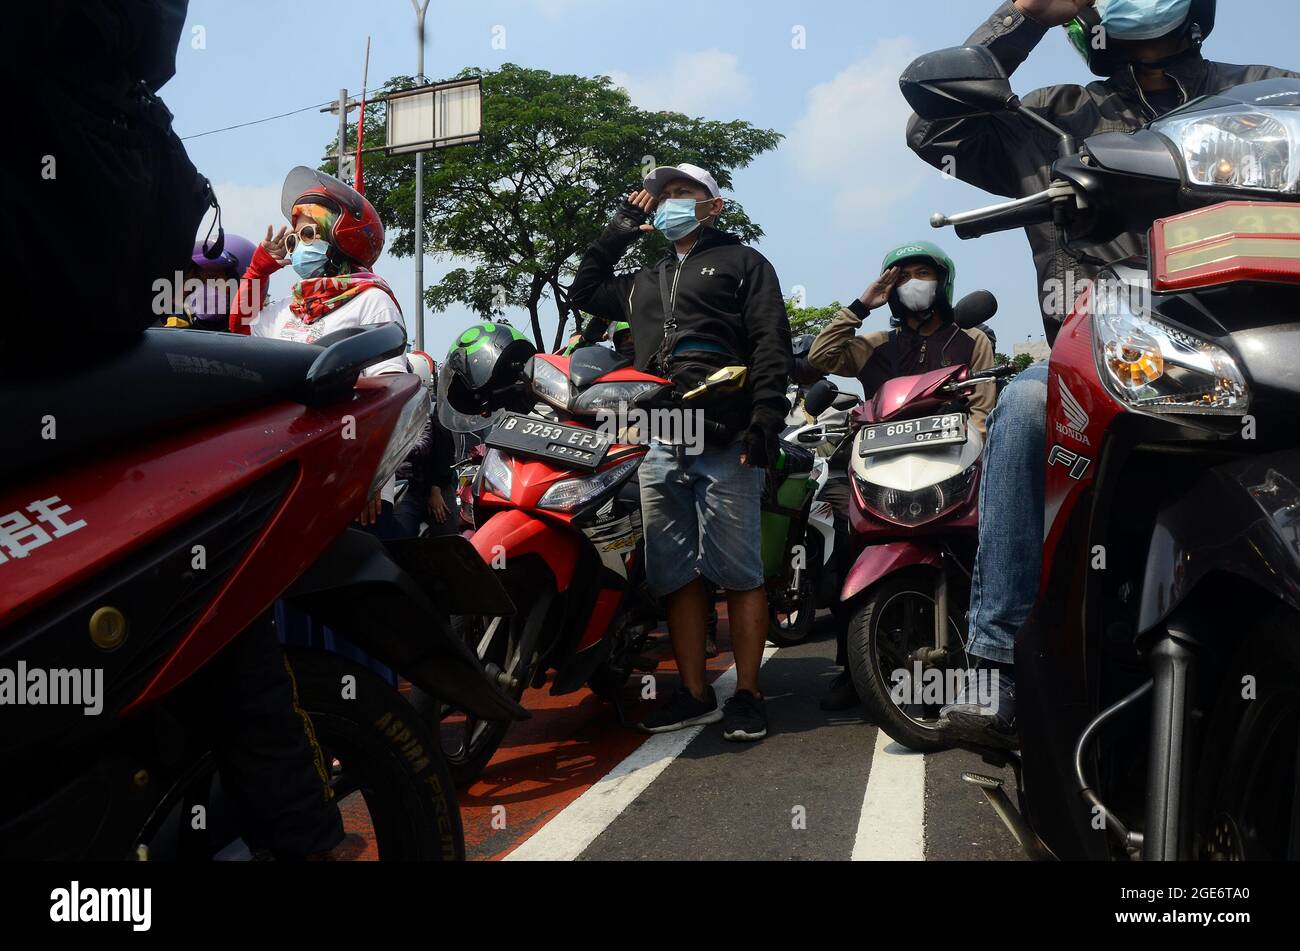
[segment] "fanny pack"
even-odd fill
[[[660,356],[661,372],[673,382],[675,392],[681,396],[701,385],[716,371],[723,367],[748,364],[722,344],[702,337],[688,335],[679,339],[674,336],[675,324],[666,267],[660,266],[658,276],[663,309],[665,338]],[[705,438],[706,445],[717,447],[729,445],[748,427],[752,401],[750,387],[747,382],[743,389],[727,392],[711,392],[682,404],[685,408],[703,411],[704,418],[723,427],[723,432],[709,432]]]

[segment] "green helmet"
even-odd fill
[[[476,432],[491,426],[502,409],[517,407],[501,404],[509,387],[520,378],[523,366],[537,351],[531,340],[509,324],[485,321],[467,328],[451,346],[439,372],[438,387],[438,417],[445,427],[453,432]],[[527,399],[523,408],[532,403]]]
[[[955,263],[941,248],[931,242],[917,241],[898,246],[889,252],[882,263],[881,274],[892,267],[914,260],[927,260],[940,270],[940,289],[936,301],[936,307],[946,319],[951,319],[955,295],[956,270]],[[897,323],[908,315],[891,293],[890,306]]]

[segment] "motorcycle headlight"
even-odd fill
[[[1173,142],[1182,158],[1191,186],[1221,189],[1259,190],[1293,194],[1300,191],[1300,117],[1290,110],[1244,106],[1209,114],[1173,115],[1152,124],[1151,128]]]
[[[572,388],[566,374],[546,361],[533,358],[531,362],[532,367],[531,372],[532,390],[536,396],[558,409],[568,410],[572,399]]]
[[[914,491],[910,491],[887,487],[866,481],[855,474],[855,479],[866,506],[877,515],[904,526],[913,527],[932,521],[967,501],[974,483],[976,465],[972,464],[967,469],[936,484]]]
[[[595,414],[601,411],[618,412],[626,412],[626,408],[635,405],[636,400],[661,388],[662,384],[645,381],[627,381],[593,385],[577,397],[573,404],[573,412]]]
[[[637,467],[641,459],[637,456],[590,476],[566,479],[556,482],[545,492],[539,501],[539,507],[567,513],[575,511],[597,498],[610,488],[620,483],[624,477]]]
[[[488,450],[484,458],[479,471],[482,487],[507,500],[511,498],[512,486],[512,471],[508,458],[498,450],[494,448]]]
[[[1099,297],[1092,317],[1094,350],[1099,376],[1118,401],[1134,409],[1159,414],[1181,414],[1243,416],[1248,412],[1251,399],[1248,383],[1231,354],[1216,344],[1173,327],[1145,313],[1136,313],[1129,294],[1121,293]]]

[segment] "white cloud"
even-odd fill
[[[750,80],[739,68],[737,55],[714,49],[676,55],[667,71],[655,75],[635,77],[623,72],[611,72],[611,79],[627,91],[635,104],[643,109],[678,111],[692,116],[717,114],[728,105],[747,100],[750,94]]]
[[[834,206],[834,225],[841,230],[864,230],[878,225],[880,214],[914,194],[932,176],[937,180],[940,173],[923,164],[905,145],[905,127],[911,112],[899,90],[898,77],[918,53],[912,40],[906,36],[880,41],[870,54],[809,91],[805,113],[798,119],[784,145],[801,179],[830,193]]]

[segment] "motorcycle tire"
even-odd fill
[[[816,584],[810,572],[804,572],[796,602],[788,606],[795,609],[789,612],[779,610],[770,592],[768,600],[769,604],[769,628],[767,638],[769,642],[778,647],[791,647],[805,642],[813,632],[817,611],[816,600]]]
[[[1203,860],[1279,861],[1296,858],[1294,823],[1300,789],[1295,753],[1300,736],[1300,615],[1285,607],[1265,616],[1243,640],[1221,681],[1222,690],[1209,717],[1198,775],[1192,857]]]
[[[286,650],[295,679],[298,705],[309,718],[344,821],[344,827],[363,848],[358,853],[345,842],[330,858],[375,857],[382,861],[459,861],[465,856],[461,819],[453,781],[436,741],[408,701],[374,673],[333,653],[303,648]],[[201,751],[183,772],[185,778],[164,795],[137,841],[146,844],[150,859],[224,859],[253,857],[238,840],[236,814],[221,785],[211,753]],[[203,805],[208,820],[200,842],[187,823],[195,805]]]
[[[884,578],[872,589],[850,619],[847,634],[847,650],[852,680],[871,721],[901,745],[918,752],[937,752],[951,748],[951,744],[942,738],[933,726],[925,726],[903,712],[892,698],[891,674],[895,668],[881,669],[886,662],[881,649],[893,639],[881,627],[893,621],[892,613],[900,598],[911,597],[928,601],[932,612],[934,601],[934,581],[932,572],[925,569],[912,569]],[[964,632],[959,620],[950,613],[949,620],[961,636]],[[923,623],[933,625],[928,619]]]
[[[447,722],[448,717],[460,715],[439,704],[423,699],[416,704],[434,731],[457,788],[466,789],[479,778],[495,754],[510,727],[510,721],[475,721],[469,718]],[[534,624],[532,634],[526,633],[531,611],[542,609],[545,599],[536,598],[537,582],[527,583],[522,579],[513,579],[508,575],[502,579],[519,610],[518,649],[521,657],[528,657],[515,676],[516,686],[502,689],[518,702],[539,672],[542,623]],[[451,620],[452,633],[461,638],[472,650],[476,650],[490,620],[476,616],[454,616]],[[499,623],[510,624],[511,618],[502,618]],[[483,657],[484,662],[495,660],[491,657]]]

